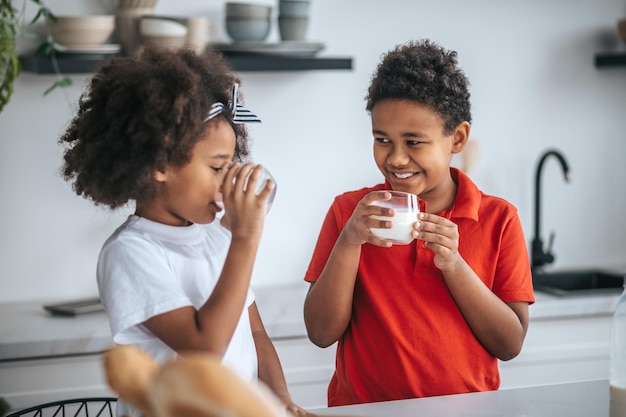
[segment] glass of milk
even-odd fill
[[[371,218],[392,222],[392,228],[371,228],[371,232],[377,237],[391,241],[396,244],[408,244],[413,240],[412,233],[414,224],[417,220],[417,216],[419,212],[418,199],[415,194],[389,190],[391,197],[389,200],[378,200],[371,204],[394,209],[395,215],[391,217],[372,215]]]
[[[267,168],[263,167],[263,171],[255,189],[255,194],[259,195],[266,185],[269,179],[273,182],[274,186],[269,195],[267,199],[266,214],[269,213],[270,209],[272,205],[276,194],[277,186],[277,182]]]
[[[270,180],[274,183],[274,187],[270,193],[267,199],[266,214],[269,213],[275,197],[277,188],[277,183],[275,179],[267,168],[263,167],[263,170],[255,188],[255,194],[259,195],[266,185],[268,180]],[[217,203],[223,210],[224,206],[222,200],[217,202]],[[244,191],[247,187],[247,183],[250,173],[246,179],[245,178]]]

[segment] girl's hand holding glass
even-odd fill
[[[255,215],[260,207],[265,207],[265,210],[261,212],[261,216],[269,212],[276,193],[276,184],[275,180],[268,170],[261,165],[256,165],[249,163],[242,165],[236,163],[230,168],[225,177],[222,188],[223,202],[218,202],[225,212],[221,220],[222,225],[232,231],[237,217],[242,216],[256,217]]]

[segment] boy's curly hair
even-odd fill
[[[464,121],[471,122],[469,82],[462,70],[457,65],[457,53],[453,51],[447,51],[435,43],[429,40],[421,40],[399,45],[385,55],[374,73],[368,90],[366,110],[370,112],[379,101],[386,99],[406,99],[413,100],[430,107],[442,117],[446,134],[451,133],[458,124]]]
[[[164,171],[166,167],[180,167],[189,162],[192,149],[206,128],[205,119],[212,104],[216,102],[228,104],[233,84],[239,81],[222,56],[216,53],[197,54],[190,50],[169,51],[164,49],[146,48],[139,58],[116,57],[105,63],[93,77],[87,90],[81,95],[78,111],[59,141],[65,147],[62,171],[65,180],[72,182],[75,193],[91,200],[97,205],[102,204],[114,209],[131,201],[140,202],[151,199],[156,193],[155,170]],[[234,160],[244,160],[249,154],[247,129],[242,125],[232,123],[230,112],[222,112],[218,117],[227,118],[234,130],[237,137]]]

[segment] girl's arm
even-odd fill
[[[250,186],[244,192],[242,179],[253,169],[253,165],[247,164],[238,171],[232,168],[225,176],[223,191],[224,203],[229,216],[232,238],[221,275],[210,296],[201,308],[197,310],[190,306],[181,308],[155,316],[143,322],[147,329],[178,353],[191,350],[206,351],[223,356],[229,344],[245,305],[254,262],[261,236],[265,211],[265,201],[272,187],[266,187],[258,196],[254,194],[255,184],[259,177],[262,168],[255,168],[250,177]],[[237,179],[233,185],[235,174]]]
[[[391,226],[390,222],[372,219],[370,215],[388,216],[392,215],[392,209],[371,205],[372,201],[388,199],[390,195],[384,191],[377,191],[368,194],[359,202],[352,215],[340,234],[322,272],[315,283],[311,283],[304,305],[304,319],[309,339],[318,346],[327,347],[333,344],[343,335],[351,319],[352,305],[352,300],[361,251],[361,245],[366,242],[380,246],[389,247],[391,243],[380,239],[371,234],[370,228],[382,228]]]
[[[255,344],[258,360],[258,378],[271,389],[273,393],[277,396],[291,413],[297,416],[306,415],[305,411],[295,404],[294,404],[288,391],[282,367],[280,361],[273,344],[266,332],[256,304],[255,302],[248,308],[253,337]]]

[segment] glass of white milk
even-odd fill
[[[277,183],[275,179],[267,168],[263,166],[263,170],[255,188],[255,194],[259,195],[266,185],[268,180],[270,180],[274,183],[274,187],[270,193],[267,199],[266,214],[269,213],[275,197],[277,188]],[[248,174],[248,177],[246,177],[244,185],[244,191],[247,187],[247,182],[249,178],[250,174]],[[218,201],[217,203],[223,210],[224,208],[223,201]]]
[[[371,232],[377,237],[391,241],[396,244],[408,244],[413,240],[412,233],[414,224],[417,220],[417,216],[419,212],[418,199],[415,194],[389,190],[391,197],[389,200],[378,200],[371,204],[394,209],[395,215],[392,217],[372,215],[371,218],[392,222],[392,228],[371,228]]]
[[[269,179],[273,182],[274,186],[269,195],[267,199],[266,214],[269,213],[271,207],[273,203],[276,193],[277,187],[277,183],[275,179],[267,168],[263,167],[263,171],[255,189],[255,194],[259,195],[266,185]]]

